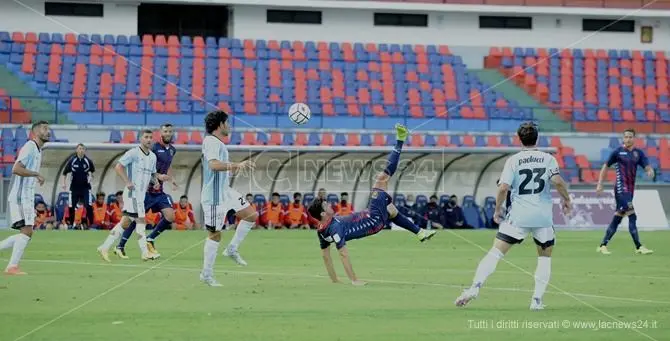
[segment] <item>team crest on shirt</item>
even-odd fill
[[[380,192],[374,191],[371,194],[371,198],[373,199],[377,199],[378,197],[378,193]]]
[[[638,151],[633,151],[633,158],[636,162],[639,158],[639,154]]]

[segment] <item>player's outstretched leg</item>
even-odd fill
[[[434,230],[426,230],[420,228],[415,224],[407,217],[398,211],[396,207],[392,203],[388,208],[389,213],[391,217],[391,221],[398,226],[411,232],[416,235],[420,242],[429,241],[437,232]]]
[[[0,250],[12,248],[10,260],[5,270],[5,274],[10,275],[23,275],[27,274],[19,269],[19,262],[23,255],[24,251],[31,239],[33,227],[31,226],[24,226],[19,233],[11,236],[1,241],[0,242]]]
[[[249,206],[236,213],[240,220],[238,224],[234,235],[229,244],[223,252],[223,256],[229,257],[239,265],[242,266],[246,266],[247,262],[242,258],[239,252],[239,247],[240,245],[256,222],[258,215],[256,211],[253,207]]]
[[[129,219],[125,217],[122,217],[121,221],[115,225],[110,232],[106,239],[97,249],[98,253],[101,255],[102,259],[107,262],[111,262],[108,255],[109,249],[124,232],[123,223],[124,225],[124,220]]]
[[[619,226],[623,219],[622,215],[615,214],[612,220],[607,229],[604,237],[600,245],[597,250],[597,252],[607,255],[611,254],[607,247],[607,245],[613,236],[616,232]]]
[[[119,243],[116,247],[114,251],[114,252],[119,258],[124,259],[129,259],[125,251],[125,246],[128,240],[132,235],[132,234],[135,230],[136,226],[136,222],[132,221],[128,227],[124,230],[122,232],[121,239]]]
[[[635,254],[652,254],[653,250],[648,249],[640,243],[637,227],[637,215],[634,213],[628,216],[629,222],[629,232],[632,238],[635,245]]]
[[[495,270],[500,259],[502,259],[512,245],[499,239],[496,239],[493,246],[481,260],[476,270],[472,285],[463,291],[461,295],[456,299],[455,304],[460,307],[467,305],[471,301],[477,298],[481,287],[485,281]]]
[[[159,222],[152,231],[147,238],[147,246],[149,250],[154,256],[156,258],[161,257],[155,247],[155,239],[159,237],[161,233],[171,226],[172,221],[166,219],[165,214]]]

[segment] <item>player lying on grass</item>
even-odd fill
[[[396,171],[402,147],[408,135],[407,127],[397,124],[396,129],[397,142],[394,149],[388,157],[388,163],[384,172],[378,174],[370,196],[369,209],[364,211],[345,216],[336,216],[334,211],[330,204],[322,198],[318,198],[310,205],[308,212],[314,222],[318,227],[317,233],[322,251],[324,263],[330,278],[335,283],[339,282],[333,264],[330,251],[330,244],[335,243],[346,273],[353,285],[363,285],[367,284],[357,278],[352,267],[346,245],[346,241],[362,238],[376,234],[391,222],[415,234],[421,242],[428,240],[437,232],[421,229],[399,211],[392,203],[391,197],[385,192],[389,180]]]
[[[507,159],[499,181],[494,219],[500,225],[493,246],[478,264],[471,287],[464,290],[454,303],[458,306],[463,306],[477,297],[481,287],[489,275],[494,272],[498,262],[510,250],[513,245],[521,243],[528,234],[532,234],[537,248],[538,257],[535,275],[535,287],[530,306],[531,311],[545,309],[542,299],[549,282],[551,270],[551,256],[555,239],[553,224],[553,206],[550,186],[555,186],[561,197],[564,212],[568,214],[571,208],[570,197],[563,179],[560,175],[558,164],[554,156],[536,149],[538,134],[537,127],[532,123],[524,123],[519,128],[517,133],[523,145],[523,150]],[[503,204],[509,190],[511,193],[511,208],[503,218]]]

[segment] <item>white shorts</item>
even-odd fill
[[[497,238],[511,244],[521,243],[529,233],[532,235],[536,244],[545,248],[554,244],[555,238],[555,232],[553,227],[529,228],[531,227],[518,227],[513,225],[506,221],[500,224]]]
[[[35,221],[35,216],[34,199],[32,200],[22,200],[22,203],[20,204],[13,202],[9,202],[9,207],[10,227],[15,228],[20,228],[24,226],[33,226]],[[23,220],[23,224],[15,225]]]
[[[211,231],[221,231],[225,226],[225,220],[228,211],[232,210],[238,212],[250,206],[250,203],[237,191],[228,187],[224,193],[224,199],[222,204],[214,205],[203,204],[204,224],[207,229]]]
[[[144,218],[145,216],[144,198],[138,199],[140,198],[133,198],[127,197],[125,190],[124,192],[123,199],[124,203],[123,210],[124,215],[128,215],[129,217],[136,218]]]

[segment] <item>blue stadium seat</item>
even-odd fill
[[[285,206],[289,204],[291,201],[290,197],[289,196],[285,194],[281,194],[280,196],[280,200],[281,204]]]
[[[254,195],[254,203],[259,207],[264,207],[267,202],[265,196],[261,194],[258,194]]]
[[[482,210],[484,215],[485,220],[485,224],[487,228],[493,228],[493,220],[495,212],[495,198],[490,196],[485,198],[483,208]]]
[[[303,204],[306,208],[307,207],[311,204],[315,197],[314,194],[310,193],[306,193],[304,194],[303,195]]]
[[[60,192],[58,195],[57,200],[54,206],[54,212],[57,221],[63,221],[65,209],[68,207],[69,203],[69,193],[67,192]]]
[[[439,204],[441,207],[445,207],[448,203],[450,200],[450,195],[444,194],[439,196]]]
[[[462,207],[465,218],[467,224],[472,226],[475,228],[482,228],[482,220],[479,207],[475,202],[473,197],[469,195],[463,196],[463,202]]]
[[[331,204],[337,204],[339,200],[338,195],[333,193],[331,193],[327,195],[326,200]]]
[[[115,129],[110,131],[110,135],[109,140],[110,143],[120,143],[122,139],[122,137],[120,131]]]

